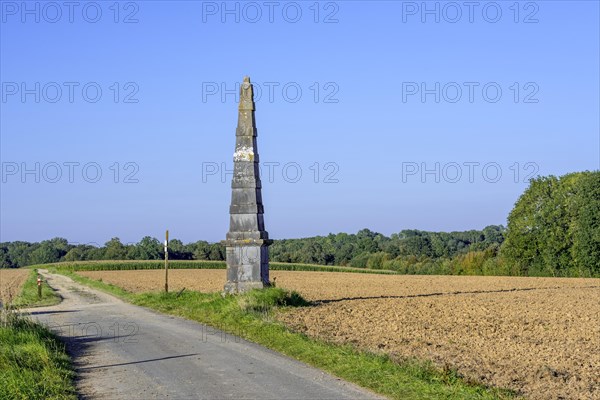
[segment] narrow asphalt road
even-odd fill
[[[79,284],[67,277],[40,270],[49,283],[64,299],[58,306],[30,309],[31,316],[47,325],[66,343],[77,373],[77,388],[82,399],[318,399],[380,399],[377,395],[258,345],[243,340],[237,337],[198,323],[157,313],[122,301],[114,297]]]

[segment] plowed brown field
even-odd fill
[[[456,368],[464,377],[495,386],[513,389],[532,399],[600,399],[600,279],[592,279],[375,275],[344,273],[272,271],[278,286],[298,291],[306,298],[317,302],[316,306],[293,309],[280,314],[278,318],[295,330],[337,343],[352,343],[362,348],[377,352],[386,352],[399,359],[411,357],[433,360],[438,366]],[[112,283],[135,292],[159,290],[164,283],[164,270],[114,271],[80,272],[82,275]],[[225,280],[225,270],[170,270],[170,288],[206,291],[221,291]]]
[[[26,280],[29,274],[30,270],[20,269],[0,269],[0,302],[5,303],[19,295],[21,288]]]

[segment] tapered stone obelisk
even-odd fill
[[[249,77],[245,77],[240,89],[240,97],[234,157],[234,169],[232,181],[232,193],[230,211],[230,228],[223,243],[226,247],[227,273],[227,282],[224,288],[225,293],[239,293],[255,288],[262,288],[270,285],[269,280],[269,262],[268,247],[272,242],[264,228],[263,209],[259,171],[259,159],[257,146],[253,90]]]

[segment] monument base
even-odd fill
[[[227,240],[223,242],[226,246],[227,274],[227,282],[224,287],[224,293],[230,294],[242,293],[254,289],[260,289],[271,286],[269,279],[269,265],[268,246],[272,242],[269,240]]]
[[[224,287],[224,294],[236,294],[243,293],[249,291],[253,289],[262,289],[271,285],[266,285],[262,282],[227,282]]]

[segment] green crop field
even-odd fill
[[[164,261],[160,260],[136,261],[138,260],[107,260],[102,261],[63,262],[59,263],[46,264],[33,266],[35,268],[56,268],[60,270],[77,271],[136,270],[155,269],[161,269],[165,267]],[[270,270],[281,271],[306,271],[329,272],[365,273],[372,274],[397,274],[393,271],[383,270],[373,270],[358,268],[334,266],[323,266],[307,264],[271,262],[270,265]],[[189,261],[175,260],[169,262],[169,268],[174,269],[225,269],[227,264],[223,261],[201,261],[197,260]]]

